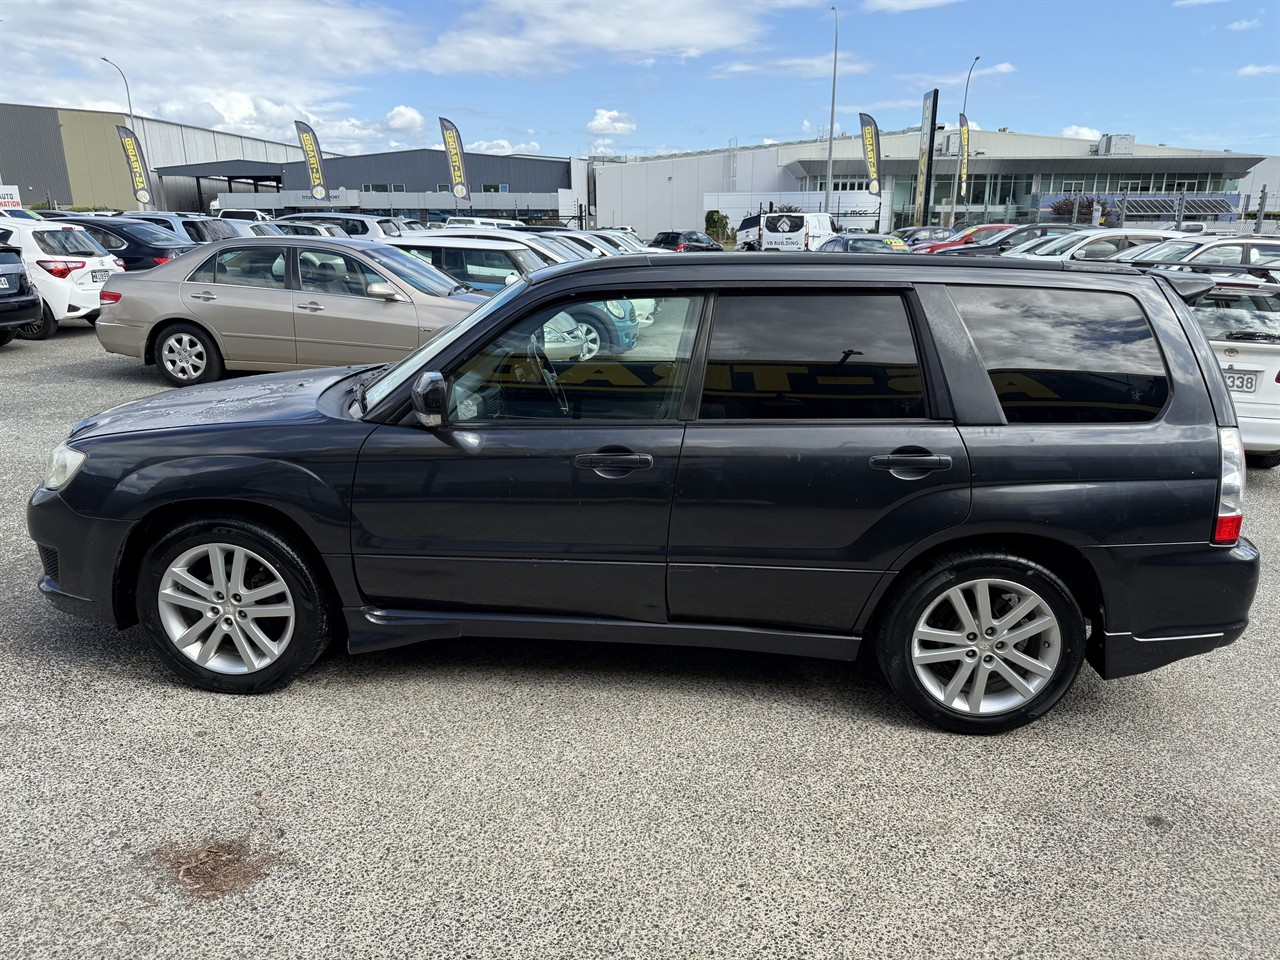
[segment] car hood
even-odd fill
[[[73,427],[71,439],[167,429],[186,426],[295,421],[315,416],[318,397],[328,388],[366,367],[341,367],[307,371],[262,375],[207,385],[172,390],[118,406],[81,421]]]

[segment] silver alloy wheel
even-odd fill
[[[601,345],[601,338],[598,329],[588,324],[580,322],[577,329],[583,340],[583,347],[579,356],[579,360],[590,360],[600,353]]]
[[[278,571],[263,557],[243,547],[224,543],[209,543],[185,551],[170,564],[162,575],[157,598],[160,623],[169,639],[180,652],[200,666],[220,674],[245,674],[259,671],[280,658],[291,640],[295,619],[295,609],[290,590]]]
[[[161,349],[161,357],[166,369],[177,379],[185,381],[197,380],[204,372],[208,361],[205,345],[195,337],[185,333],[175,333],[166,338]]]
[[[1057,669],[1062,649],[1061,627],[1050,605],[1029,587],[1001,579],[979,579],[953,586],[934,600],[918,620],[911,639],[911,660],[917,678],[932,697],[952,711],[981,715],[1001,714],[1021,707],[1047,686]]]

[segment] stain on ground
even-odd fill
[[[274,854],[267,852],[253,852],[247,837],[231,839],[210,838],[199,844],[189,847],[168,845],[157,848],[153,854],[154,860],[165,870],[176,885],[195,898],[212,900],[241,892],[268,874],[279,860]]]

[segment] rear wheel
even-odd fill
[[[224,363],[216,342],[211,334],[194,324],[178,323],[164,329],[157,341],[155,351],[156,364],[165,379],[177,386],[184,386],[205,383],[220,379],[224,372]]]
[[[1246,454],[1246,462],[1248,466],[1261,469],[1271,469],[1280,466],[1280,454]]]
[[[1012,554],[975,552],[947,555],[905,580],[888,599],[874,631],[877,656],[890,685],[913,711],[936,726],[960,733],[991,734],[1018,728],[1048,711],[1071,686],[1084,660],[1085,624],[1081,609],[1062,580],[1041,564]]]
[[[155,543],[143,557],[136,594],[139,620],[172,671],[196,685],[216,692],[261,693],[287,685],[318,658],[336,633],[335,608],[320,567],[273,529],[241,518],[226,517],[185,522]]]
[[[45,340],[52,336],[58,329],[58,322],[47,303],[42,302],[42,313],[40,319],[19,328],[17,335],[20,339],[29,340]]]
[[[611,349],[612,343],[611,331],[607,327],[599,318],[587,311],[578,311],[569,313],[578,324],[578,330],[583,338],[583,348],[580,356],[580,360],[590,360],[603,351],[607,352]]]
[[[18,335],[18,331],[15,327],[7,330],[0,331],[0,347],[9,344]]]

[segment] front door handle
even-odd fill
[[[208,302],[217,300],[217,296],[208,292],[203,292],[199,293],[193,293],[189,295],[192,299]]]
[[[953,464],[952,457],[945,455],[936,455],[888,454],[869,457],[869,463],[872,468],[888,470],[900,469],[915,470],[946,470],[951,468]]]
[[[574,456],[575,467],[597,470],[603,469],[612,471],[619,470],[633,471],[652,468],[654,463],[653,457],[647,454],[625,453],[594,453]]]
[[[319,312],[325,309],[323,305],[313,301],[313,302],[297,304],[296,306],[300,309],[307,310],[313,312]]]

